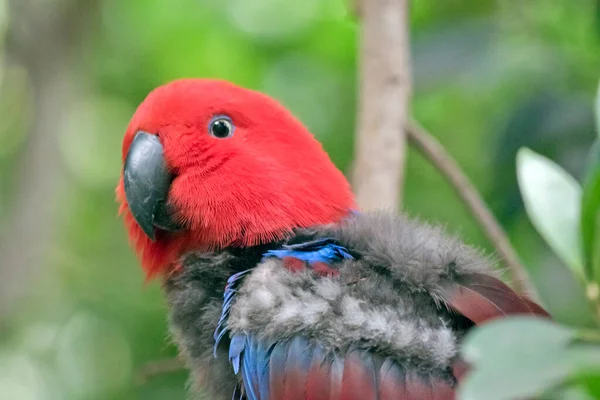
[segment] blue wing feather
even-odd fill
[[[312,264],[316,262],[332,263],[339,262],[345,259],[355,259],[346,248],[338,244],[334,239],[328,238],[322,238],[312,241],[291,245],[284,245],[281,249],[275,250],[271,250],[264,254],[264,258],[275,257],[282,259],[285,257],[293,257]]]
[[[243,335],[234,335],[231,339],[229,347],[229,359],[232,366],[235,374],[238,374],[240,366],[240,360],[241,354],[244,350],[246,345],[246,337]]]
[[[280,378],[285,375],[285,370],[288,352],[287,351],[287,342],[282,341],[275,344],[271,353],[270,362],[270,367],[269,376],[272,398],[283,397],[285,386],[284,378]]]
[[[291,379],[286,383],[286,387],[284,399],[296,399],[301,400],[305,398],[306,384],[308,377],[310,365],[313,357],[314,346],[311,346],[307,339],[300,336],[296,336],[289,343],[287,351],[288,354],[285,368],[287,377],[289,375]]]
[[[216,328],[213,337],[215,341],[213,353],[215,358],[217,357],[217,349],[221,340],[228,331],[227,324],[226,324],[229,313],[237,292],[237,288],[241,283],[245,276],[253,270],[249,269],[237,273],[231,276],[227,281],[224,293],[224,301],[221,314]]]
[[[293,399],[296,395],[303,399],[303,388],[308,380],[309,370],[314,356],[315,346],[311,346],[305,338],[297,336],[290,340],[282,341],[270,346],[264,342],[257,340],[251,336],[243,336],[244,340],[243,351],[240,355],[240,370],[246,396],[250,400],[266,400],[270,398],[283,399]],[[286,377],[290,378],[287,382]]]
[[[257,366],[263,361],[261,355],[256,347],[256,343],[249,342],[247,341],[247,346],[245,346],[245,350],[242,360],[242,378],[246,394],[249,400],[260,400],[258,387],[260,380],[256,373]]]

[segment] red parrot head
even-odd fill
[[[170,272],[182,252],[193,250],[212,251],[231,246],[251,246],[282,239],[295,228],[340,221],[355,205],[348,181],[333,164],[320,144],[294,116],[274,100],[263,94],[236,86],[224,81],[204,79],[184,79],[167,84],[152,91],[137,109],[126,131],[122,149],[123,170],[116,192],[130,240],[148,277]]]

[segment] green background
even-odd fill
[[[61,0],[0,1],[0,30],[6,45],[0,48],[0,225],[3,241],[25,253],[41,247],[35,236],[11,243],[11,227],[22,203],[19,196],[25,181],[34,174],[44,182],[61,182],[44,192],[48,197],[29,199],[36,211],[45,213],[39,229],[47,228],[43,250],[29,265],[14,265],[0,252],[0,279],[19,289],[0,314],[0,399],[184,399],[186,373],[165,374],[142,384],[135,379],[143,364],[176,354],[167,337],[166,310],[157,282],[145,283],[117,215],[114,191],[119,175],[122,134],[136,107],[153,87],[180,77],[218,77],[271,94],[290,109],[316,134],[340,169],[347,172],[352,159],[356,105],[358,23],[343,0]],[[581,180],[586,156],[594,136],[592,103],[600,74],[600,9],[593,0],[493,0],[459,1],[416,0],[412,2],[411,25],[414,89],[412,114],[437,137],[465,169],[506,229],[538,288],[544,304],[563,322],[579,321],[583,300],[580,288],[531,227],[523,211],[515,176],[515,152],[523,144],[553,159]],[[417,152],[409,151],[403,210],[424,220],[441,223],[473,245],[492,251],[481,230],[444,180]],[[47,146],[35,160],[56,160],[31,172],[28,149],[41,137],[32,135],[36,118],[41,118]],[[39,113],[40,87],[49,92],[61,116]],[[10,271],[26,271],[17,279]]]

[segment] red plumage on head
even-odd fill
[[[334,165],[319,143],[297,119],[276,101],[266,95],[239,87],[224,81],[204,79],[184,79],[167,84],[152,91],[137,109],[128,127],[123,141],[122,156],[124,162],[136,132],[143,131],[158,135],[163,146],[165,161],[175,177],[171,185],[168,201],[174,208],[177,217],[187,228],[177,233],[157,231],[154,243],[143,233],[130,212],[125,195],[122,175],[116,190],[120,208],[132,244],[148,277],[170,272],[182,253],[191,250],[211,251],[230,246],[251,246],[284,238],[294,228],[336,222],[344,218],[355,205],[349,184],[343,175]],[[235,129],[232,137],[220,139],[209,134],[210,120],[217,115],[225,115],[232,119]]]

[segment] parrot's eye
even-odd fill
[[[217,138],[226,138],[232,136],[234,129],[233,123],[229,117],[220,115],[213,118],[212,119],[209,125],[209,131],[211,135]]]

